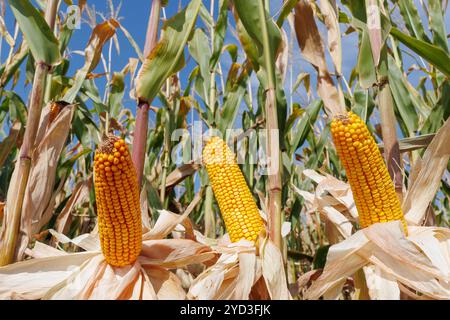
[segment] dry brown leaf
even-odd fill
[[[33,225],[41,222],[42,216],[46,210],[51,199],[53,190],[58,161],[68,135],[73,114],[75,109],[75,105],[69,105],[62,109],[54,121],[48,127],[49,105],[42,113],[40,124],[37,135],[38,146],[36,146],[32,156],[32,162],[23,204],[20,227],[16,249],[16,260],[21,260],[24,252],[33,234]]]
[[[284,83],[285,78],[288,64],[289,50],[289,45],[288,38],[286,32],[282,27],[280,30],[281,32],[282,40],[280,44],[279,51],[277,55],[276,63],[276,67],[280,75],[282,83]]]
[[[381,49],[383,45],[382,40],[381,30],[381,26],[380,9],[378,4],[378,0],[367,0],[366,4],[367,24],[372,53],[375,65],[378,66],[380,59],[380,55]]]
[[[121,267],[113,267],[107,264],[100,250],[100,244],[97,227],[89,234],[84,234],[72,239],[54,230],[48,230],[60,243],[71,243],[88,251],[84,253],[67,253],[37,242],[34,249],[26,251],[34,259],[9,265],[0,269],[0,298],[19,299],[167,299],[185,299],[186,294],[178,277],[166,269],[184,268],[190,265],[212,265],[217,259],[218,253],[206,245],[192,240],[182,239],[157,239],[144,241],[142,251],[136,262],[132,265]],[[154,232],[160,235],[170,233],[172,229],[179,225],[180,219],[172,219],[172,214],[168,213],[168,218],[162,215],[159,224],[164,232]],[[193,209],[188,207],[186,215]],[[224,279],[230,279],[234,276],[230,275]],[[167,225],[173,227],[168,229]]]
[[[316,299],[326,294],[327,298],[337,298],[347,278],[366,265],[376,265],[383,273],[383,277],[388,280],[389,289],[383,288],[377,288],[378,293],[389,290],[391,296],[396,290],[392,282],[396,281],[434,299],[448,299],[450,295],[450,268],[446,265],[438,264],[436,259],[430,259],[429,256],[450,258],[447,247],[450,242],[450,233],[447,229],[431,227],[413,227],[409,229],[410,236],[406,238],[400,221],[394,221],[387,223],[378,223],[359,231],[344,241],[331,247],[327,257],[327,262],[322,274],[307,291],[306,295],[307,299]],[[438,241],[439,245],[418,246],[410,238],[421,233],[425,233],[421,241],[434,243]],[[372,294],[374,290],[372,285]]]
[[[256,255],[252,252],[241,252],[238,254],[239,268],[239,274],[236,279],[236,284],[232,294],[231,295],[231,299],[236,300],[248,300],[253,284],[254,285],[256,278],[255,272],[256,266]]]
[[[262,261],[262,274],[264,278],[266,285],[272,300],[290,300],[291,298],[287,285],[287,281],[284,269],[283,259],[281,253],[272,241],[268,240],[264,246],[261,246],[260,254]]]
[[[161,239],[157,240],[148,240],[143,242],[142,252],[138,259],[142,265],[157,265],[169,268],[175,268],[191,264],[209,262],[215,260],[217,256],[216,252],[212,251],[210,247],[191,240],[181,239]]]
[[[6,160],[10,154],[11,150],[15,147],[21,131],[22,126],[20,122],[21,121],[16,120],[13,124],[10,129],[9,135],[0,143],[0,167],[3,167],[3,165]]]
[[[337,16],[337,10],[336,3],[333,3],[329,0],[320,0],[320,9],[322,14],[324,18],[324,22],[328,30],[327,41],[329,51],[337,73],[338,75],[342,75],[342,60],[341,37],[339,23]]]
[[[258,255],[256,251],[257,249],[252,242],[244,240],[234,243],[230,243],[214,247],[221,255],[215,264],[208,268],[193,281],[188,293],[188,298],[196,300],[205,300],[216,299],[220,300],[239,299],[246,300],[258,293],[259,296],[269,294],[270,299],[291,299],[287,286],[282,257],[277,247],[269,240],[261,237],[260,242],[264,242],[264,249],[261,248]],[[264,284],[265,293],[259,292],[253,292],[262,290],[261,284],[255,288],[256,283],[260,283],[260,278]]]
[[[54,237],[60,242],[64,244],[71,243],[87,251],[96,252],[100,252],[101,249],[99,237],[97,231],[99,231],[95,229],[90,233],[82,234],[78,236],[73,239],[71,239],[63,234],[56,231],[50,228],[49,231],[52,235]]]
[[[158,300],[186,300],[186,294],[182,286],[180,279],[175,275],[169,271],[164,268],[158,266],[150,265],[144,265],[143,269],[148,277],[156,293]]]
[[[91,72],[98,63],[101,57],[102,48],[106,42],[110,40],[115,34],[116,28],[120,27],[119,26],[119,22],[114,19],[110,19],[95,26],[93,30],[87,46],[85,50],[85,59],[90,62],[89,64],[90,66],[87,72]]]
[[[62,250],[59,250],[53,247],[39,241],[35,241],[33,249],[26,249],[25,253],[29,256],[35,259],[42,258],[52,257],[56,256],[67,255],[68,253]]]
[[[434,198],[439,187],[442,176],[447,167],[450,155],[450,119],[447,119],[443,126],[439,129],[437,133],[426,150],[421,161],[416,162],[416,166],[420,166],[420,169],[415,169],[415,166],[411,171],[417,172],[416,177],[406,193],[402,208],[405,214],[405,217],[408,223],[414,225],[420,225],[423,219],[429,204]]]
[[[69,227],[72,220],[71,217],[72,212],[76,205],[83,203],[89,196],[89,192],[91,187],[92,182],[90,178],[79,182],[75,186],[69,199],[64,207],[58,216],[55,223],[55,229],[57,232],[65,234],[68,230],[66,229]]]
[[[317,87],[318,94],[322,99],[327,112],[330,116],[344,112],[346,108],[341,103],[338,90],[337,90],[329,73],[326,63],[323,43],[314,18],[314,13],[311,5],[308,1],[300,0],[295,7],[294,22],[295,29],[298,42],[300,48],[303,56],[309,62],[316,68],[318,74]]]
[[[5,202],[0,202],[0,225],[1,223],[3,218],[4,212]]]
[[[363,267],[366,282],[371,300],[400,300],[400,289],[398,283],[392,275],[386,273],[381,269],[377,266],[371,265]]]
[[[78,268],[86,261],[99,254],[90,252],[86,252],[67,255],[62,258],[60,256],[56,256],[38,259],[33,259],[8,265],[0,268],[0,299],[16,298],[29,299],[39,299],[51,288],[59,283],[69,276],[74,268]]]
[[[300,0],[295,7],[294,24],[298,42],[303,56],[306,60],[317,68],[320,73],[328,72],[326,64],[323,43],[314,18],[314,13],[312,8],[308,1]]]
[[[181,166],[177,168],[168,175],[166,181],[166,188],[174,186],[178,184],[183,181],[186,177],[193,175],[200,167],[200,164],[195,163],[191,162],[193,163],[188,163]]]

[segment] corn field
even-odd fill
[[[190,1],[48,0],[2,0],[0,10],[0,299],[260,300],[392,300],[450,299],[450,63],[449,38],[450,18],[447,0],[194,0]]]

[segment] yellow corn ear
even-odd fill
[[[231,151],[223,140],[217,137],[212,137],[205,146],[202,153],[203,164],[205,165],[213,191],[225,223],[226,228],[229,234],[231,242],[236,242],[242,239],[246,239],[254,242],[265,225],[261,217],[257,206],[248,187],[244,177],[235,159],[235,155]]]
[[[142,226],[140,210],[139,191],[137,177],[127,146],[123,140],[113,135],[108,135],[98,148],[94,157],[95,175],[94,182],[97,207],[98,223],[102,252],[107,262],[114,266],[124,266],[134,263],[140,253],[142,245]]]
[[[49,118],[48,123],[50,124],[54,121],[61,110],[62,108],[59,103],[55,102],[52,102],[50,106]]]
[[[63,108],[70,104],[64,101],[54,101],[52,102],[51,102],[49,115],[48,120],[48,125],[50,125],[56,118]]]
[[[348,114],[336,116],[331,123],[331,129],[333,140],[337,150],[338,155],[345,169],[359,215],[359,221],[362,228],[378,222],[387,222],[400,219],[407,233],[407,227],[398,197],[397,196],[394,187],[383,158],[373,137],[369,131],[366,125],[359,116],[351,112],[346,113]]]

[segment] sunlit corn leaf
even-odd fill
[[[123,25],[119,23],[119,27],[124,34],[127,39],[128,40],[135,51],[140,61],[143,62],[144,60],[144,56],[138,45],[134,39],[128,31]]]
[[[450,84],[443,82],[441,96],[431,111],[429,115],[425,121],[421,129],[421,132],[426,133],[433,133],[437,131],[442,125],[443,121],[446,121],[450,115],[450,108],[444,107],[450,105]]]
[[[425,32],[423,23],[421,19],[416,6],[413,2],[407,1],[397,1],[398,5],[406,27],[411,35],[418,39],[426,42],[430,42]]]
[[[214,36],[213,51],[209,63],[210,68],[214,68],[219,60],[220,55],[223,49],[224,41],[226,34],[228,22],[228,8],[229,4],[228,0],[220,0],[219,5],[219,14],[214,29]]]
[[[110,91],[108,97],[108,104],[109,112],[112,117],[118,117],[122,106],[122,102],[125,92],[125,84],[124,80],[126,73],[125,69],[124,71],[118,72],[114,72],[111,81],[110,86]]]
[[[299,44],[303,57],[310,63],[323,73],[328,71],[326,63],[323,42],[314,19],[314,15],[313,10],[310,4],[304,0],[300,0],[295,8],[295,28]]]
[[[15,41],[14,40],[8,31],[5,24],[3,17],[0,17],[0,33],[1,35],[10,46],[12,47],[15,45]]]
[[[152,101],[157,94],[166,79],[181,68],[184,62],[184,58],[183,53],[184,47],[188,40],[194,27],[197,16],[200,9],[201,0],[195,0],[190,2],[186,8],[170,19],[166,21],[163,27],[163,35],[160,41],[145,60],[137,77],[136,82],[136,93],[138,98],[148,101]]]
[[[380,56],[382,47],[384,42],[383,41],[381,33],[381,14],[379,5],[377,0],[367,0],[366,3],[367,26],[374,63],[376,65],[378,65],[380,61]]]
[[[407,136],[413,136],[418,126],[418,117],[417,112],[409,93],[407,89],[402,82],[402,75],[401,71],[397,66],[393,58],[389,56],[388,58],[389,72],[389,84],[391,89],[392,95],[395,101],[395,107],[396,112],[400,115],[400,119],[406,131],[403,133]]]
[[[28,45],[24,42],[23,42],[18,49],[5,66],[2,66],[1,71],[2,71],[0,79],[0,84],[4,87],[16,73],[22,63],[27,55],[28,55],[29,51]]]
[[[305,111],[302,116],[301,120],[292,128],[292,140],[290,144],[291,146],[290,153],[292,154],[301,146],[302,146],[306,139],[317,118],[321,108],[322,108],[323,104],[320,100],[314,100],[310,105]]]
[[[250,1],[240,0],[238,1],[234,1],[234,5],[237,14],[245,29],[248,34],[255,42],[255,44],[259,53],[256,58],[260,66],[264,67],[263,56],[263,36],[261,30],[261,24],[264,23],[267,25],[269,39],[271,60],[273,61],[276,59],[282,40],[281,31],[271,18],[266,21],[260,21],[260,11],[262,10],[267,11],[262,1]]]
[[[369,34],[367,30],[363,29],[362,31],[362,35],[360,43],[360,47],[358,57],[358,62],[357,66],[359,78],[359,82],[362,88],[366,89],[371,87],[377,81],[376,76],[374,60],[370,43],[370,39]]]
[[[200,7],[199,14],[199,15],[201,19],[205,24],[208,28],[212,28],[214,24],[214,20],[209,11],[205,6],[206,5],[202,3]]]
[[[241,105],[242,100],[246,91],[248,78],[249,76],[245,66],[241,69],[239,64],[232,64],[227,80],[227,85],[228,87],[220,115],[220,118],[218,122],[220,131],[225,134],[226,130],[233,127],[239,110]],[[237,73],[239,69],[241,72]]]
[[[292,91],[296,91],[302,82],[303,84],[308,95],[308,96],[311,94],[310,89],[310,75],[309,73],[301,72],[303,73],[299,73],[295,82],[293,86]]]
[[[12,91],[4,91],[3,93],[5,97],[5,98],[1,104],[6,106],[9,110],[9,115],[13,121],[19,120],[22,125],[25,125],[27,120],[27,116],[28,111],[26,106],[24,102],[20,96],[14,92]]]
[[[191,55],[195,60],[199,66],[200,74],[196,81],[198,83],[198,87],[197,92],[202,98],[211,110],[214,110],[214,106],[209,104],[209,96],[211,71],[210,67],[211,51],[208,38],[202,30],[203,29],[195,29],[191,40],[188,45],[189,51]]]
[[[422,57],[448,77],[450,77],[450,55],[441,48],[436,46],[412,37],[405,34],[396,28],[393,27],[391,30],[391,34],[399,41]]]
[[[288,1],[284,1],[282,6],[280,10],[279,16],[277,20],[277,25],[281,28],[285,20],[291,12],[299,0],[286,0]]]
[[[58,46],[58,41],[55,37],[52,31],[45,20],[36,8],[27,0],[14,0],[16,1],[9,0],[10,7],[16,19],[31,51],[35,60],[35,61],[44,63],[50,66],[57,64],[61,58]]]
[[[448,48],[448,44],[447,35],[443,14],[443,10],[442,5],[440,1],[429,1],[428,6],[429,26],[432,31],[433,35],[433,43],[438,46],[442,48],[445,52],[449,52]]]
[[[400,139],[398,140],[399,144],[399,148],[400,152],[404,152],[411,151],[427,147],[435,136],[435,134],[425,134],[427,135],[422,135],[409,138]],[[383,142],[377,145],[382,153],[384,149],[384,147]]]

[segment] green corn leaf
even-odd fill
[[[214,68],[218,61],[223,48],[224,41],[226,34],[228,22],[228,0],[220,0],[219,7],[220,8],[217,23],[216,22],[214,33],[215,33],[213,47],[213,52],[209,62],[210,68]]]
[[[422,22],[416,7],[412,1],[405,1],[401,0],[397,2],[406,27],[411,35],[413,35],[420,40],[430,42],[427,36],[423,27],[423,22]]]
[[[189,39],[197,18],[201,4],[201,0],[192,0],[185,9],[166,21],[163,27],[163,35],[161,40],[146,59],[142,66],[136,81],[136,91],[138,98],[151,102],[158,93],[165,80],[171,75],[181,69],[184,63],[184,58],[183,53],[185,45]]]
[[[429,25],[433,33],[433,43],[441,48],[448,53],[447,33],[446,31],[441,2],[440,0],[430,0],[428,8],[429,14],[429,18],[430,22]]]
[[[403,83],[401,70],[396,66],[395,62],[391,56],[388,56],[389,73],[388,75],[389,79],[389,83],[392,93],[393,97],[395,101],[396,110],[399,114],[402,121],[405,125],[408,130],[408,135],[412,136],[417,129],[418,123],[418,116],[413,102],[410,94],[407,87]]]
[[[395,37],[399,41],[412,50],[438,69],[445,75],[450,78],[450,58],[449,54],[445,52],[442,48],[436,46],[412,37],[407,35],[403,33],[398,29],[393,27],[391,30],[391,35]]]
[[[27,0],[9,0],[10,7],[15,17],[36,62],[42,62],[50,66],[58,64],[61,58],[59,48],[59,44],[48,24],[38,10]]]
[[[359,53],[357,62],[359,73],[359,80],[361,87],[366,89],[371,87],[377,81],[376,76],[376,71],[370,43],[369,32],[365,29],[363,29],[362,34]]]
[[[305,141],[310,131],[314,124],[323,105],[323,102],[320,100],[314,100],[310,105],[305,111],[306,111],[301,119],[297,124],[292,130],[291,154],[293,154]]]

